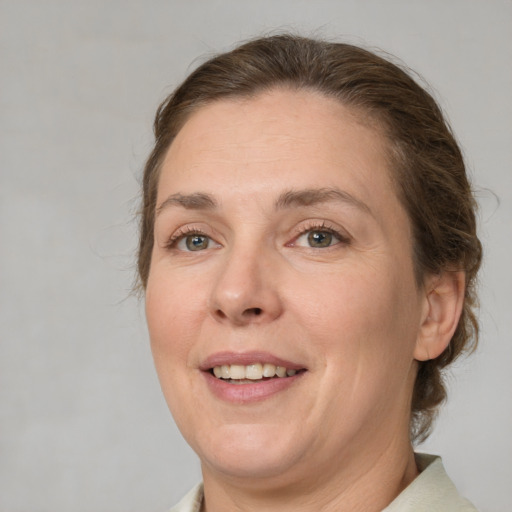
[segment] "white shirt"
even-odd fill
[[[419,476],[390,503],[382,512],[477,512],[473,505],[467,500],[460,496],[455,486],[446,473],[440,457],[424,454],[416,454],[416,463],[420,472]],[[169,512],[200,512],[203,496],[203,484],[198,484]]]

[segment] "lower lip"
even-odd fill
[[[301,372],[291,377],[279,378],[273,378],[268,380],[256,381],[254,383],[240,384],[231,384],[223,379],[219,379],[208,372],[203,372],[209,388],[215,396],[227,402],[241,404],[262,401],[290,388],[300,380],[306,372]]]

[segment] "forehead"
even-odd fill
[[[250,98],[218,100],[198,109],[186,122],[167,151],[162,167],[159,191],[166,185],[194,187],[197,180],[212,184],[220,178],[226,178],[230,183],[245,182],[250,178],[254,187],[257,180],[262,184],[280,176],[285,176],[294,181],[333,181],[350,178],[364,190],[371,182],[378,181],[382,184],[390,185],[387,152],[388,141],[375,123],[370,123],[367,116],[335,99],[313,91],[282,89],[276,89]]]
[[[387,154],[388,141],[375,124],[368,121],[368,117],[334,99],[313,91],[277,89],[250,98],[221,100],[213,102],[197,110],[184,125],[169,148],[162,165],[159,190],[159,196],[177,191],[188,193],[213,187],[243,189],[248,193],[271,191],[270,186],[286,182],[288,188],[300,187],[334,186],[363,197],[377,187],[382,198],[392,193]]]
[[[337,99],[313,90],[301,90],[286,88],[276,88],[250,97],[234,98],[225,98],[213,101],[194,111],[180,129],[168,151],[172,152],[173,147],[201,142],[201,146],[205,146],[209,143],[218,143],[221,136],[233,143],[265,142],[264,136],[273,137],[273,142],[286,143],[286,136],[300,137],[313,142],[321,138],[325,144],[334,143],[339,145],[346,130],[355,131],[355,135],[361,138],[370,138],[387,143],[377,121],[362,109],[345,105]]]

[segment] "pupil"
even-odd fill
[[[208,244],[208,240],[207,237],[199,235],[192,235],[188,237],[187,236],[186,242],[187,248],[192,251],[195,251],[207,248]]]
[[[309,244],[313,247],[326,247],[330,245],[332,240],[332,234],[328,232],[324,232],[314,231],[309,234],[308,237]]]

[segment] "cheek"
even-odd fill
[[[303,325],[307,324],[311,335],[324,346],[326,358],[339,356],[340,360],[350,361],[354,364],[361,364],[384,368],[383,360],[393,359],[393,367],[401,358],[405,364],[412,355],[413,346],[417,332],[417,296],[414,285],[396,273],[377,272],[367,266],[364,271],[325,276],[314,276],[303,290],[295,292],[295,302],[298,315],[302,315]]]
[[[195,288],[172,277],[168,271],[161,272],[156,265],[150,275],[146,291],[146,315],[154,363],[163,393],[171,413],[179,422],[180,428],[185,428],[189,423],[193,423],[194,409],[190,410],[190,394],[194,395],[194,390],[198,383],[194,380],[195,372],[190,372],[190,360],[200,323],[199,316],[203,314],[203,308],[199,308],[197,294],[192,293]]]
[[[193,341],[194,327],[198,325],[198,317],[204,313],[204,298],[198,294],[198,287],[192,283],[177,279],[173,279],[169,272],[160,272],[157,266],[151,272],[148,281],[145,300],[146,316],[153,354],[158,373],[162,370],[161,366],[176,363],[176,366],[183,366],[183,360],[187,361],[188,350]]]

